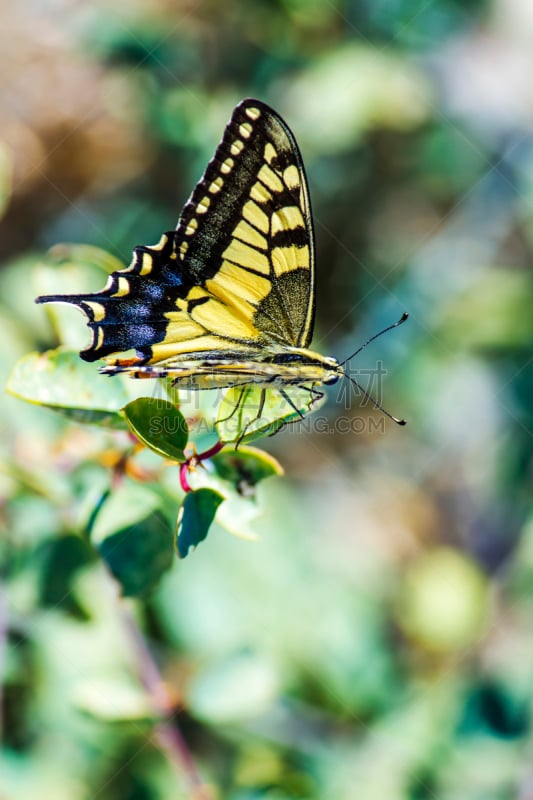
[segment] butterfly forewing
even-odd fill
[[[176,231],[165,234],[157,246],[135,248],[132,265],[111,275],[104,291],[85,295],[58,295],[39,298],[39,302],[60,301],[76,304],[86,313],[93,340],[81,356],[90,361],[113,355],[119,369],[130,370],[141,364],[172,363],[181,359],[237,354],[252,357],[261,349],[278,346],[306,346],[311,340],[314,312],[314,248],[309,196],[301,158],[294,138],[282,119],[270,108],[256,100],[245,100],[236,107],[219,146],[181,214]],[[120,354],[132,349],[138,353],[135,360],[120,359]]]

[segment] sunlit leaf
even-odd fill
[[[218,477],[215,472],[205,469],[196,471],[189,479],[197,493],[202,488],[207,488],[221,494],[225,500],[217,512],[217,523],[231,534],[241,538],[253,541],[258,539],[258,535],[254,528],[255,521],[262,515],[263,511],[256,501],[256,493],[248,490],[245,494],[239,494],[232,485]]]
[[[286,387],[284,391],[290,402],[283,397],[276,389],[267,389],[263,399],[264,388],[253,385],[242,387],[232,387],[226,391],[220,404],[215,425],[220,439],[224,442],[233,442],[250,441],[276,432],[285,424],[297,421],[313,410],[318,408],[326,401],[322,394],[313,395],[307,390],[297,386]]]
[[[132,431],[142,443],[162,456],[175,461],[184,462],[186,457],[183,451],[187,443],[188,437],[187,423],[181,412],[171,403],[165,400],[143,397],[129,403],[123,410],[129,426]]]
[[[284,474],[282,467],[271,455],[250,446],[240,445],[238,450],[228,448],[204,463],[203,467],[189,474],[189,481],[194,488],[207,487],[223,495],[225,500],[217,512],[217,523],[233,535],[249,540],[256,540],[258,536],[254,525],[262,515],[264,510],[258,502],[257,493],[257,485],[267,477]]]
[[[216,474],[223,480],[231,484],[237,493],[243,496],[253,496],[255,488],[258,482],[270,476],[283,474],[283,469],[277,460],[272,456],[256,448],[244,446],[240,446],[238,450],[225,450],[212,458],[212,463]]]
[[[194,548],[205,539],[219,506],[224,500],[224,496],[210,488],[201,488],[186,495],[178,517],[176,536],[176,550],[181,558],[186,558],[190,548]]]
[[[125,265],[108,252],[94,246],[74,244],[58,244],[51,248],[33,270],[32,282],[36,295],[47,295],[92,292],[100,290],[105,284],[108,274],[116,270],[124,269]],[[86,326],[84,317],[76,307],[62,303],[50,303],[40,307],[42,316],[48,318],[51,323],[58,341],[63,344],[78,350],[86,347],[90,337]]]
[[[126,428],[126,424],[120,411],[128,399],[121,382],[110,380],[104,376],[99,375],[96,367],[81,360],[77,352],[62,347],[42,354],[30,353],[19,360],[12,371],[7,384],[7,391],[13,395],[30,403],[48,407],[78,422]]]
[[[61,266],[66,266],[74,264],[81,264],[85,267],[93,267],[105,272],[112,272],[120,269],[124,269],[125,264],[116,257],[107,251],[91,245],[83,244],[73,244],[66,243],[54,245],[48,252],[47,257],[48,263],[53,264],[56,269]]]
[[[410,61],[391,51],[384,51],[374,45],[357,40],[327,52],[316,59],[292,81],[285,97],[287,108],[300,108],[301,126],[307,138],[320,147],[320,151],[334,153],[350,150],[366,131],[378,128],[405,131],[418,127],[427,117],[430,107],[430,88],[422,71]],[[339,75],[351,75],[348,87],[339,80]],[[316,96],[323,98],[320,104],[311,101]]]

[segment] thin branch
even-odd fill
[[[4,721],[3,714],[4,692],[4,684],[6,667],[7,653],[8,627],[8,621],[7,598],[5,586],[2,580],[0,584],[0,744],[2,743],[4,730],[3,725]]]
[[[160,671],[130,610],[121,601],[120,610],[123,623],[134,649],[137,670],[141,681],[151,700],[154,710],[163,720],[156,725],[156,734],[162,748],[180,776],[185,782],[191,800],[213,800],[212,792],[202,779],[192,755],[175,719],[175,709],[170,695],[163,681]]]

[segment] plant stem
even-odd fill
[[[185,780],[191,800],[213,800],[212,793],[201,777],[189,748],[178,726],[171,697],[163,681],[161,674],[132,613],[121,601],[121,613],[128,635],[134,646],[137,670],[141,681],[149,695],[155,711],[163,720],[156,725],[156,734],[162,748],[180,776]]]
[[[0,585],[0,744],[2,743],[4,730],[3,708],[4,696],[3,689],[4,685],[7,654],[8,626],[7,596],[3,582]]]
[[[193,490],[189,483],[188,478],[188,471],[191,466],[195,467],[203,461],[214,456],[222,450],[225,444],[219,440],[209,449],[201,453],[194,454],[189,458],[180,466],[179,475],[180,483],[182,490],[187,493]]]

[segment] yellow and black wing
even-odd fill
[[[112,273],[103,291],[84,295],[56,295],[37,298],[37,302],[59,301],[75,304],[86,314],[93,341],[80,355],[89,362],[102,358],[123,368],[213,355],[231,358],[232,354],[255,353],[268,346],[283,345],[306,347],[311,340],[314,315],[314,244],[309,195],[301,157],[294,136],[279,115],[263,103],[250,99],[242,101],[235,109],[214,156],[184,208],[175,231],[165,233],[157,246],[137,246],[129,268]],[[120,354],[133,349],[138,354],[135,359],[120,361]]]

